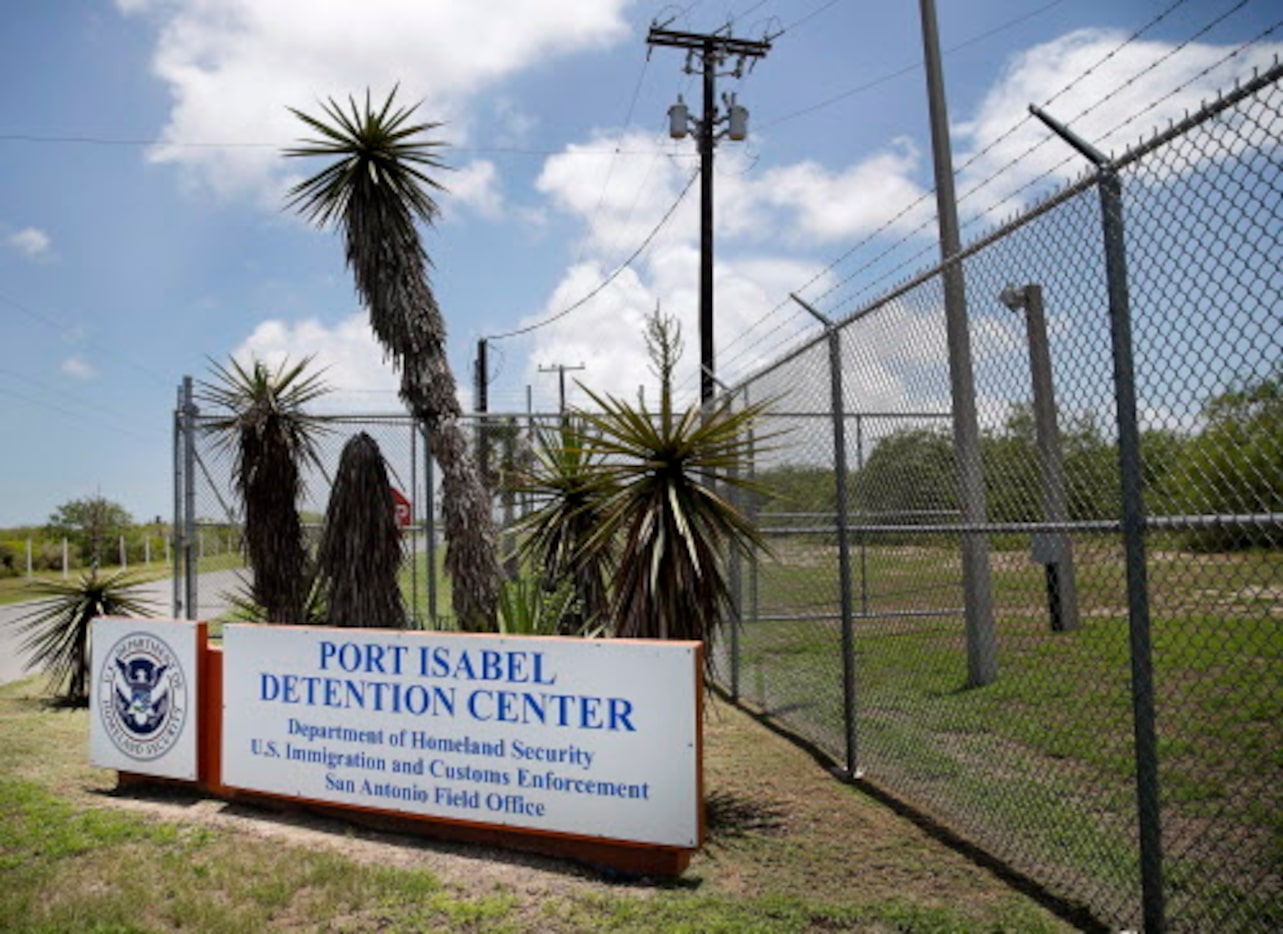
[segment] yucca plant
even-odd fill
[[[326,599],[326,617],[331,626],[405,629],[408,617],[397,577],[403,559],[400,531],[395,521],[394,500],[383,455],[373,437],[363,432],[352,437],[343,448],[327,510],[318,556],[318,568]]]
[[[233,456],[233,483],[245,509],[244,538],[253,575],[252,596],[273,623],[300,624],[306,621],[306,605],[311,573],[297,503],[303,491],[302,468],[308,463],[319,464],[317,441],[326,426],[305,408],[328,391],[319,372],[308,372],[311,356],[293,365],[285,360],[274,370],[258,359],[244,365],[232,358],[227,366],[210,361],[214,380],[201,382],[201,400],[214,408],[216,414],[205,429],[216,436],[219,447]]]
[[[543,587],[548,588],[565,578],[571,580],[577,597],[576,627],[607,621],[610,608],[607,583],[613,556],[607,547],[590,551],[583,548],[603,519],[602,506],[608,491],[595,471],[600,462],[582,418],[567,416],[556,427],[540,426],[536,432],[532,465],[517,474],[516,489],[531,496],[536,506],[519,523],[519,556],[529,564],[543,569]]]
[[[462,414],[447,356],[445,325],[428,277],[429,262],[415,221],[432,224],[439,210],[430,192],[443,188],[429,173],[446,168],[435,151],[442,144],[422,137],[440,125],[410,121],[416,107],[394,107],[395,88],[381,106],[373,105],[368,91],[363,108],[351,97],[346,108],[332,99],[323,105],[321,118],[291,110],[317,137],[285,152],[289,157],[321,157],[331,160],[327,167],[291,189],[288,204],[319,227],[335,226],[343,233],[347,263],[353,273],[356,290],[368,310],[372,331],[401,374],[400,397],[428,430],[432,453],[442,471],[442,516],[446,543],[446,568],[452,578],[454,608],[461,629],[493,631],[499,572],[491,500],[459,422]]]
[[[505,635],[594,635],[600,632],[599,627],[583,624],[577,612],[575,586],[570,578],[562,578],[547,587],[543,574],[523,574],[503,582],[500,587],[498,605],[499,632]]]
[[[27,670],[43,670],[48,677],[49,690],[71,705],[84,706],[88,704],[90,672],[90,625],[95,618],[105,616],[148,616],[155,610],[150,601],[137,591],[148,580],[135,572],[118,571],[102,576],[93,568],[73,581],[40,580],[30,583],[29,590],[46,598],[37,601],[30,611],[13,622],[26,637],[20,648],[31,655],[25,666]]]
[[[755,443],[748,429],[767,403],[734,409],[730,399],[705,410],[695,403],[681,413],[673,409],[671,378],[680,350],[680,334],[676,321],[657,312],[648,320],[647,343],[661,383],[660,406],[657,413],[615,397],[586,390],[599,411],[579,413],[592,433],[592,447],[599,460],[592,466],[594,488],[602,495],[599,522],[582,546],[585,561],[610,555],[615,571],[611,580],[610,616],[615,636],[704,641],[708,663],[721,621],[731,601],[725,561],[733,551],[747,552],[767,547],[759,530],[723,493],[733,487],[761,493],[761,487],[747,479],[746,465]]]
[[[232,589],[220,591],[219,599],[228,609],[222,617],[223,621],[238,622],[259,622],[270,618],[266,611],[254,598],[252,580],[240,574],[235,574],[235,585]],[[308,587],[303,614],[303,625],[323,626],[327,623],[323,590],[319,578],[314,569],[307,583]]]

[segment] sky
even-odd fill
[[[883,286],[860,262],[891,247],[927,266],[934,258],[932,166],[918,4],[819,0],[705,0],[676,4],[595,0],[10,0],[0,33],[0,527],[43,523],[62,502],[102,494],[144,521],[172,514],[173,412],[182,377],[209,378],[211,361],[315,359],[332,390],[322,407],[335,412],[400,412],[395,376],[371,337],[334,231],[316,229],[286,209],[284,192],[314,167],[280,154],[308,133],[289,108],[316,114],[325,100],[398,92],[446,146],[438,223],[422,231],[464,410],[473,409],[472,374],[478,340],[487,339],[490,411],[556,410],[559,366],[565,366],[571,404],[585,400],[579,386],[628,396],[651,384],[642,330],[656,306],[682,323],[686,352],[677,376],[681,393],[697,395],[699,210],[695,141],[669,139],[667,112],[680,93],[698,117],[700,86],[678,49],[646,46],[649,26],[770,41],[769,53],[736,76],[730,61],[717,86],[750,112],[747,141],[719,141],[715,163],[717,377],[733,384],[820,328],[787,297],[794,291],[838,319]],[[1036,102],[1102,149],[1120,150],[1281,53],[1278,4],[1266,0],[936,0],[964,240],[991,228],[1082,170],[1025,110]]]

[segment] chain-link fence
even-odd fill
[[[1278,67],[968,248],[961,255],[974,374],[983,523],[971,523],[955,465],[968,442],[953,431],[942,269],[921,275],[735,389],[746,401],[773,400],[753,470],[776,498],[750,504],[771,536],[775,555],[738,571],[741,626],[722,642],[718,669],[727,689],[827,751],[850,770],[1112,926],[1207,930],[1276,930],[1283,926],[1283,693],[1283,263],[1283,179],[1280,174],[1283,98]],[[967,548],[980,562],[963,585]]]
[[[754,478],[775,495],[743,500],[771,540],[773,555],[730,568],[738,616],[718,644],[717,671],[727,690],[828,752],[851,774],[898,799],[1113,927],[1267,931],[1283,927],[1283,761],[1283,334],[1280,149],[1283,103],[1278,67],[962,251],[979,437],[955,431],[942,269],[932,270],[873,302],[732,391],[744,404],[770,399],[769,413],[755,425]],[[175,511],[188,573],[176,577],[175,612],[215,617],[238,572],[241,511],[205,420],[181,399],[175,448]],[[375,437],[409,503],[407,601],[421,625],[450,616],[433,510],[435,479],[423,434],[404,416],[332,419],[318,469],[308,471],[304,518],[319,524],[343,442],[362,429]],[[488,417],[485,473],[502,475],[538,416]],[[529,504],[501,493],[494,515],[509,527]],[[984,477],[959,483],[959,458],[979,462]]]
[[[238,601],[250,598],[250,575],[243,552],[244,508],[232,485],[232,453],[221,444],[219,434],[210,430],[217,416],[200,410],[195,398],[186,398],[180,388],[174,448],[176,557],[173,602],[175,615],[215,620],[233,610]],[[388,466],[389,478],[398,498],[398,522],[402,525],[406,558],[402,586],[411,618],[421,625],[450,613],[448,583],[439,575],[442,546],[433,506],[436,481],[423,430],[407,415],[332,416],[321,420],[317,441],[318,463],[304,465],[302,499],[298,505],[307,546],[316,549],[332,485],[344,444],[357,433],[364,432],[377,442]]]

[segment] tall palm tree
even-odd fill
[[[461,629],[493,630],[499,574],[491,498],[482,481],[459,421],[462,414],[445,351],[445,325],[428,277],[429,262],[415,220],[431,225],[439,211],[431,192],[443,188],[427,172],[446,168],[435,152],[440,143],[420,136],[440,124],[410,122],[415,107],[394,106],[395,87],[381,106],[372,104],[368,91],[363,108],[351,97],[346,109],[332,99],[322,105],[323,118],[290,110],[319,136],[285,152],[290,157],[325,157],[333,160],[326,168],[290,189],[288,204],[319,227],[336,226],[344,236],[346,261],[353,273],[356,290],[369,312],[371,328],[401,374],[400,397],[428,430],[432,452],[442,470],[442,514],[447,545],[446,566],[453,579],[454,609]]]
[[[245,366],[233,358],[227,366],[210,362],[215,380],[201,383],[201,398],[218,412],[205,428],[217,436],[219,445],[233,455],[233,483],[245,508],[244,537],[253,574],[252,596],[270,621],[288,624],[305,623],[310,572],[297,505],[303,486],[301,468],[306,462],[319,463],[316,443],[324,425],[304,408],[328,390],[318,373],[307,373],[310,357],[292,366],[285,360],[274,371],[258,359]]]
[[[318,553],[318,568],[326,595],[328,624],[343,627],[406,628],[407,616],[398,578],[403,556],[399,529],[395,521],[393,496],[385,461],[376,441],[364,431],[350,438],[343,449],[327,509],[324,529]]]

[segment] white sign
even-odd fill
[[[96,765],[117,770],[192,781],[197,778],[197,709],[199,624],[191,621],[100,618],[92,621],[90,761]]]
[[[591,837],[690,848],[699,847],[698,644],[639,642],[230,624],[224,630],[222,780],[229,787],[428,816]]]

